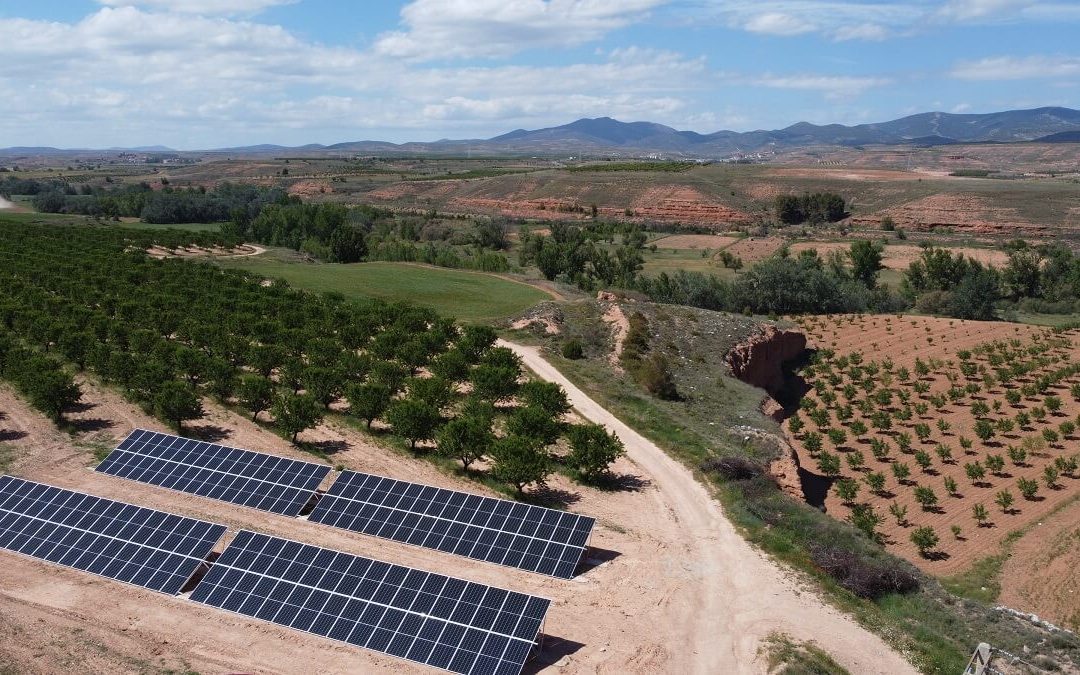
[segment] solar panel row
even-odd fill
[[[530,505],[401,481],[363,473],[344,471],[320,499],[309,517],[311,521],[450,553],[563,578],[571,578],[581,558],[595,521],[589,517]]]
[[[520,671],[538,635],[550,601],[535,597],[248,531],[241,531],[211,568],[192,594],[194,601],[450,671],[475,675],[516,675]]]
[[[225,526],[122,503],[5,475],[0,477],[0,547],[37,558],[169,594],[177,594],[205,560],[226,530]]]
[[[589,517],[530,505],[412,483],[345,470],[315,505],[310,521],[476,559],[562,578],[571,578],[579,564],[595,521]],[[143,430],[135,430],[99,466],[97,471],[296,517],[329,471],[330,467]]]
[[[293,517],[298,514],[330,470],[329,466],[219,445],[136,428],[97,468],[99,472]]]

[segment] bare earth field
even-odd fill
[[[886,269],[901,270],[907,270],[911,263],[918,259],[922,251],[921,247],[912,245],[890,245],[884,247],[882,263]],[[969,247],[950,247],[948,249],[954,253],[960,253],[983,264],[990,265],[1000,269],[1008,263],[1008,254],[1000,250]],[[850,242],[810,242],[793,243],[790,247],[792,254],[797,254],[804,250],[817,250],[822,257],[833,251],[840,251],[847,252],[850,248]]]
[[[725,250],[740,258],[748,265],[769,257],[779,250],[785,245],[786,241],[779,237],[746,237],[733,244]]]
[[[1012,546],[1011,555],[1002,568],[1000,603],[1014,607],[1032,608],[1045,618],[1074,631],[1080,630],[1080,537],[1080,502],[1074,502],[1059,511],[1042,520]]]
[[[654,474],[636,451],[614,469],[636,479],[638,490],[603,492],[553,478],[550,488],[574,494],[573,510],[598,517],[592,543],[600,553],[593,567],[569,582],[446,555],[94,473],[94,449],[109,449],[135,426],[161,430],[163,426],[106,389],[84,381],[84,406],[70,417],[78,431],[69,437],[0,386],[1,425],[14,456],[7,472],[60,486],[226,524],[231,532],[245,528],[551,598],[544,653],[525,672],[556,664],[552,672],[644,673],[679,672],[760,672],[764,665],[756,661],[757,639],[779,628],[801,639],[815,639],[854,672],[912,672],[906,662],[877,639],[822,603],[748,546],[718,514],[718,508],[684,469],[686,486],[672,487],[669,474]],[[64,673],[73,671],[103,673],[178,670],[304,673],[319,672],[428,672],[408,663],[82,573],[6,553],[0,584],[0,660],[21,672]],[[334,464],[414,481],[483,493],[485,488],[444,474],[429,463],[381,447],[356,430],[325,423],[301,436],[332,454]],[[184,429],[186,434],[283,455],[311,459],[274,434],[216,405],[207,402],[208,417]],[[686,488],[716,508],[716,523],[685,522]],[[801,608],[791,615],[771,612],[777,601]],[[738,545],[739,562],[729,558],[728,547]],[[723,540],[714,539],[714,527],[723,527]]]
[[[909,316],[834,316],[800,320],[812,347],[834,349],[837,357],[862,354],[862,367],[872,363],[879,372],[850,380],[850,365],[829,367],[841,382],[823,389],[833,391],[838,399],[825,407],[834,413],[849,400],[841,385],[858,383],[851,401],[853,416],[845,421],[831,415],[826,427],[845,429],[847,437],[836,450],[826,437],[822,448],[843,458],[841,476],[859,481],[861,489],[855,502],[869,503],[884,520],[879,528],[887,548],[938,575],[956,574],[982,558],[997,554],[1008,533],[1040,520],[1080,493],[1080,476],[1061,476],[1053,489],[1045,484],[1043,472],[1058,457],[1069,457],[1077,448],[1073,435],[1047,442],[1040,433],[1078,417],[1080,405],[1070,394],[1070,386],[1080,380],[1075,374],[1053,381],[1047,393],[1026,393],[1014,405],[1006,401],[1000,381],[986,387],[982,375],[996,372],[988,354],[976,348],[996,340],[1002,346],[1014,340],[1015,362],[1032,362],[1041,357],[1048,359],[1010,381],[1008,389],[1017,389],[1080,359],[1076,334],[1053,336],[1044,329],[1000,322],[977,322]],[[868,378],[880,388],[891,388],[892,429],[879,431],[858,402],[870,396],[862,388]],[[833,482],[822,474],[814,453],[806,448],[806,431],[819,429],[804,410],[800,415],[807,427],[799,435],[786,432],[812,482],[820,488]],[[1056,558],[1051,528],[1037,526],[1021,541],[1026,550],[1041,552],[1024,558],[1030,566],[1033,559],[1049,555],[1048,570]],[[983,442],[974,431],[976,420],[1012,419],[1019,412],[1032,416],[1024,428],[1018,423]],[[934,556],[922,558],[909,538],[914,527],[932,525],[941,539]],[[1003,456],[1006,466],[997,475],[988,468],[981,479],[969,478],[965,465],[979,461],[986,469],[989,455]],[[828,514],[847,519],[852,509],[831,488],[823,502]],[[916,485],[929,487],[936,493],[937,505],[925,511],[913,497]],[[882,472],[887,478],[883,495],[873,495],[863,479],[870,472]],[[1016,485],[1020,478],[1036,480],[1040,487],[1034,500],[1023,499]],[[978,370],[969,376],[960,372],[958,350],[974,350],[969,360]],[[1015,501],[1006,513],[994,501],[1001,490],[1011,491]],[[871,453],[871,438],[885,441],[889,457],[880,460]],[[922,402],[928,409],[903,421],[895,412]],[[906,522],[900,525],[887,509],[893,502],[907,508]],[[978,390],[952,399],[944,394],[951,388],[974,384]],[[1019,465],[1008,456],[1008,447],[1027,447],[1027,458]],[[990,517],[982,527],[972,516],[976,503],[986,506]],[[911,477],[901,482],[891,471],[894,464],[907,464]],[[925,471],[914,460],[916,452],[923,451],[932,459]],[[852,420],[862,420],[870,430],[861,436],[850,429]],[[859,452],[866,465],[855,470],[846,459]],[[1059,412],[1046,411],[1049,395],[1061,400]],[[957,492],[950,495],[944,485],[946,477],[956,480]],[[914,372],[917,358],[930,368],[924,375]],[[1074,579],[1055,577],[1055,581],[1077,590]],[[971,405],[979,401],[989,408],[978,415]],[[909,436],[910,449],[904,452],[899,435]],[[824,380],[827,374],[816,371],[808,383]],[[959,539],[949,531],[953,524],[962,527]],[[1043,570],[1037,583],[1052,587]],[[948,448],[952,458],[941,458],[938,447]],[[921,395],[913,387],[916,381],[928,388]],[[811,389],[806,397],[819,401],[821,394]],[[1024,349],[1043,344],[1037,356]],[[968,438],[973,446],[964,450],[960,438]],[[908,405],[898,398],[901,391],[911,398]],[[925,438],[919,439],[917,425],[924,425]],[[1068,509],[1053,517],[1060,518],[1077,511]],[[914,371],[906,380],[899,368]],[[883,410],[878,400],[868,410]],[[1017,598],[1024,586],[1010,592]],[[1064,570],[1062,561],[1054,569]]]

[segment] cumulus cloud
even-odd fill
[[[649,10],[665,3],[669,0],[468,0],[414,0],[401,10],[403,30],[388,32],[378,36],[374,50],[382,55],[413,60],[507,56],[527,49],[576,46],[599,38],[611,31],[641,20]]]
[[[1080,56],[1053,56],[1037,55],[1024,57],[1002,56],[962,62],[953,67],[951,74],[954,78],[979,81],[1063,78],[1080,78]]]
[[[254,14],[271,7],[292,4],[299,0],[97,0],[99,4],[111,7],[144,7],[157,10],[166,10],[171,12],[210,15],[221,15]]]

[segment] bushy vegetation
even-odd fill
[[[696,162],[675,161],[663,162],[614,162],[597,163],[568,167],[564,170],[573,173],[598,172],[681,172],[686,171],[698,165]]]
[[[177,259],[155,260],[144,252],[152,244],[175,246],[196,236],[203,245],[228,243],[226,236],[172,232],[154,233],[110,227],[6,224],[0,254],[0,373],[26,394],[31,403],[56,419],[80,394],[66,368],[89,371],[176,428],[203,415],[203,396],[242,406],[256,419],[268,410],[279,432],[293,440],[331,413],[331,404],[348,401],[347,413],[367,426],[379,420],[417,451],[431,452],[430,441],[437,440],[436,451],[459,458],[465,468],[482,456],[491,459],[492,475],[519,490],[541,484],[561,462],[585,480],[597,479],[622,446],[602,439],[591,428],[578,430],[561,421],[569,406],[558,386],[519,383],[523,375],[519,359],[507,349],[494,347],[495,331],[483,326],[460,327],[426,309],[404,304],[298,292],[279,282],[263,285],[261,278],[207,264]],[[569,434],[571,449],[566,459],[553,454],[555,442]]]
[[[903,302],[888,290],[876,283],[881,253],[871,246],[868,253],[857,242],[853,247],[858,265],[847,265],[844,257],[834,256],[824,260],[813,250],[802,251],[798,256],[777,255],[758,263],[732,281],[723,280],[711,275],[681,271],[673,275],[663,273],[654,278],[639,278],[636,287],[657,302],[689,305],[712,310],[761,314],[840,313],[866,311],[894,311],[903,306]]]
[[[157,191],[147,183],[109,188],[84,185],[77,190],[73,186],[59,182],[38,182],[34,185],[22,184],[11,185],[6,189],[19,190],[18,194],[34,194],[33,208],[46,213],[80,214],[108,219],[124,217],[137,217],[148,223],[167,224],[223,222],[233,218],[251,219],[268,204],[296,201],[281,189],[226,183],[209,190],[202,187],[180,189],[164,186]]]
[[[522,232],[519,262],[523,266],[534,264],[549,281],[561,277],[585,290],[613,286],[633,288],[643,264],[642,252],[647,238],[639,226],[597,223],[581,226],[562,223],[552,223],[550,236],[534,233],[525,228]]]
[[[780,195],[775,198],[774,203],[775,216],[780,223],[791,225],[805,223],[815,225],[836,222],[847,216],[847,205],[843,197],[834,193],[825,192],[799,195]]]

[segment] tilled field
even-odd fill
[[[823,503],[829,514],[844,520],[862,516],[880,519],[876,529],[886,547],[937,574],[959,573],[975,561],[997,553],[1007,534],[1044,517],[1079,493],[1080,476],[1075,467],[1080,391],[1080,348],[1075,334],[1056,335],[1044,329],[1013,324],[895,316],[810,318],[800,321],[818,355],[805,374],[810,387],[793,427],[790,419],[786,427],[811,490],[819,496],[827,488]],[[939,540],[922,556],[910,538],[919,527],[932,527]],[[857,493],[843,495],[844,482]]]

